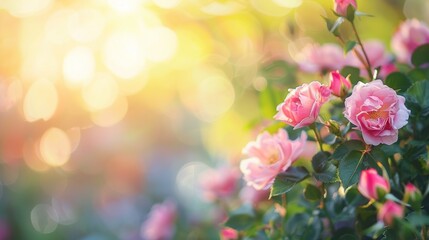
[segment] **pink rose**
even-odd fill
[[[341,16],[346,16],[347,14],[347,9],[349,5],[351,5],[356,9],[357,7],[356,0],[334,0],[334,9],[337,14]]]
[[[278,113],[273,117],[277,120],[281,120],[297,129],[312,124],[318,117],[321,106],[327,101],[329,97],[331,92],[328,87],[316,81],[314,81],[309,84],[304,84],[290,91],[283,103],[279,104],[277,108]]]
[[[221,240],[233,240],[238,239],[238,232],[234,229],[226,227],[222,229],[221,230],[220,234],[221,236]]]
[[[381,66],[379,74],[380,77],[386,77],[388,74],[396,69],[392,63],[392,59],[393,59],[391,55],[387,53],[383,43],[377,40],[371,40],[363,43],[366,52],[369,60],[371,64],[372,70]],[[372,78],[372,76],[368,76],[368,74],[364,64],[359,60],[354,52],[350,51],[346,57],[346,65],[352,66],[356,67],[360,69],[360,74],[363,76]],[[364,56],[360,46],[355,46],[356,49],[360,54],[364,59]]]
[[[424,23],[416,19],[409,19],[400,24],[392,39],[391,44],[393,51],[397,57],[398,61],[405,63],[411,63],[411,57],[414,50],[419,46],[429,42],[429,27]]]
[[[422,194],[420,190],[414,185],[412,183],[408,183],[405,187],[404,200],[405,202],[410,203],[411,206],[416,209],[419,209],[421,204],[422,198]]]
[[[396,218],[402,218],[404,214],[404,210],[402,206],[390,200],[387,200],[379,210],[377,216],[379,221],[383,221],[385,225],[390,225],[393,223],[393,219]]]
[[[346,78],[343,77],[339,72],[340,71],[331,71],[329,75],[330,80],[330,84],[329,88],[331,91],[333,95],[340,97],[346,96],[349,90],[351,89],[352,85],[348,77]]]
[[[345,117],[361,131],[365,143],[375,145],[382,143],[390,145],[396,142],[398,138],[398,129],[406,125],[410,112],[404,105],[405,98],[401,96],[398,96],[394,90],[383,84],[382,80],[375,80],[369,83],[365,83],[359,82],[353,89],[352,95],[345,100],[345,109],[344,113]]]
[[[371,169],[364,170],[361,172],[360,179],[358,185],[358,189],[360,193],[364,196],[369,199],[373,199],[377,200],[380,196],[378,195],[380,191],[386,193],[390,192],[390,185],[388,180],[383,177],[379,175],[375,169],[369,168]]]
[[[302,71],[306,72],[313,73],[325,71],[329,71],[333,70],[340,69],[345,65],[345,57],[342,49],[338,45],[332,44],[325,44],[321,46],[317,44],[310,44],[306,46],[297,54],[295,59],[299,66]]]
[[[204,197],[209,201],[213,201],[217,199],[231,196],[236,188],[238,177],[239,179],[239,172],[235,169],[223,167],[219,169],[213,169],[205,171],[201,176],[200,180],[200,184],[202,188]]]
[[[253,187],[258,190],[267,189],[272,185],[277,174],[286,170],[287,170],[303,151],[307,137],[307,136],[303,130],[300,137],[295,140],[290,140],[287,133],[284,129],[280,129],[277,134],[271,135],[267,132],[264,132],[257,137],[256,141],[248,143],[242,152],[250,157],[249,158],[242,160],[240,164],[240,168],[248,185]]]
[[[176,218],[176,206],[173,202],[169,201],[165,201],[161,204],[155,204],[152,208],[149,214],[148,218],[143,224],[141,230],[141,235],[143,239],[152,240],[161,240],[172,239],[173,235],[175,229],[174,222]]]

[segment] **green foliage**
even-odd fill
[[[355,67],[349,66],[345,66],[345,67],[341,69],[340,73],[342,76],[346,76],[350,75],[350,80],[353,85],[357,84],[360,81],[365,82],[365,80],[361,77],[360,76],[360,69]]]
[[[411,59],[412,64],[415,66],[419,67],[429,63],[429,44],[425,44],[420,46],[413,52]]]
[[[246,230],[252,227],[252,226],[255,222],[255,214],[251,206],[247,205],[243,205],[243,206],[237,209],[231,213],[228,219],[225,224],[225,226],[241,231]]]
[[[347,41],[344,47],[344,52],[347,53],[350,51],[356,46],[357,42],[355,41]]]
[[[314,176],[317,180],[325,183],[334,182],[337,180],[337,170],[336,166],[329,161],[330,153],[328,152],[318,152],[312,159],[312,164],[314,172]]]
[[[300,182],[309,176],[309,174],[307,170],[303,167],[290,167],[288,170],[277,175],[274,182],[270,192],[270,197],[280,195],[289,192],[295,185],[296,184]]]
[[[393,72],[387,76],[385,80],[385,84],[393,89],[399,91],[397,92],[402,93],[404,92],[411,86],[411,82],[408,77],[404,73],[398,72]]]
[[[346,189],[350,186],[357,183],[359,179],[360,173],[364,168],[363,163],[363,159],[364,155],[363,153],[359,151],[353,150],[343,157],[339,165],[339,176],[341,180],[343,187]]]
[[[322,197],[322,193],[319,188],[311,184],[308,184],[305,189],[304,192],[304,196],[307,200],[314,201],[320,201],[320,200],[323,196]]]

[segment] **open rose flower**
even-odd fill
[[[340,71],[331,71],[329,75],[330,80],[330,84],[329,87],[333,95],[340,97],[347,95],[348,91],[351,89],[352,85],[348,77],[346,78],[342,76],[339,72]]]
[[[391,225],[393,222],[394,218],[402,218],[404,214],[404,210],[402,206],[390,200],[387,200],[379,210],[377,216],[378,220],[384,222],[385,225]]]
[[[391,44],[393,51],[397,57],[398,61],[405,63],[410,63],[412,54],[415,49],[419,46],[429,42],[429,27],[424,23],[416,19],[409,19],[400,24],[392,39]]]
[[[236,188],[238,177],[239,179],[239,173],[237,169],[224,167],[217,169],[210,169],[201,174],[200,183],[205,199],[209,201],[213,201],[219,198],[223,198],[228,197],[233,193]]]
[[[278,113],[273,117],[277,120],[280,120],[292,126],[296,129],[307,126],[311,125],[317,119],[321,107],[328,99],[331,93],[328,87],[316,81],[314,81],[309,84],[304,84],[290,91],[283,103],[279,104],[277,108]]]
[[[390,145],[396,142],[398,138],[398,130],[407,124],[410,112],[404,105],[405,98],[401,96],[398,96],[394,90],[383,84],[382,80],[376,80],[369,83],[365,83],[359,82],[353,89],[352,95],[345,100],[345,109],[344,113],[345,117],[361,131],[364,140],[367,144],[378,145],[382,143]]]
[[[271,135],[267,132],[264,132],[257,137],[256,141],[248,143],[242,152],[250,157],[249,158],[242,160],[240,164],[240,168],[248,185],[253,187],[258,190],[267,189],[272,185],[277,174],[286,170],[287,170],[303,151],[307,137],[304,131],[300,134],[302,135],[295,140],[290,140],[287,133],[284,129],[280,129],[277,134]]]
[[[149,214],[148,218],[143,224],[141,230],[141,235],[143,239],[152,240],[163,240],[172,239],[175,229],[174,222],[176,218],[176,205],[172,202],[168,200],[160,204],[155,204],[152,208]]]
[[[345,64],[345,57],[342,49],[338,45],[332,44],[326,44],[322,45],[314,44],[308,44],[295,56],[295,60],[298,64],[301,70],[305,72],[313,73],[326,71],[330,71],[342,68]]]
[[[390,185],[388,180],[383,177],[379,175],[375,169],[369,168],[371,169],[363,170],[361,173],[360,179],[358,185],[358,189],[360,193],[364,196],[369,199],[374,199],[376,200],[380,198],[379,193],[382,192],[386,193],[390,192]]]
[[[334,9],[337,14],[342,16],[346,16],[347,14],[347,9],[350,5],[354,7],[356,9],[357,7],[356,0],[334,0]]]

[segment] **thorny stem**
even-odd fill
[[[351,24],[357,40],[359,45],[360,45],[364,56],[367,63],[366,68],[366,69],[368,73],[368,78],[369,76],[371,82],[372,78],[372,70],[371,64],[368,57],[363,44],[360,38],[355,25],[353,21],[352,20]]]

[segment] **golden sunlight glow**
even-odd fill
[[[1,4],[0,2],[0,8],[1,6],[4,8],[12,15],[16,17],[27,17],[32,16],[46,9],[52,4],[52,0],[3,0]]]
[[[25,96],[23,104],[23,111],[25,119],[30,122],[36,121],[41,119],[46,121],[50,119],[53,115],[57,107],[58,101],[58,96],[57,91],[55,87],[51,82],[44,80],[40,80],[33,83],[30,87]]]
[[[281,6],[289,8],[294,8],[298,7],[302,4],[303,0],[273,0],[274,2],[275,3],[279,5],[280,6]]]
[[[123,97],[120,97],[116,99],[116,100],[111,106],[105,109],[95,112],[92,113],[91,116],[92,121],[97,125],[103,127],[109,127],[114,125],[121,121],[125,116],[128,110],[128,104],[127,99]]]
[[[39,142],[34,143],[36,142],[29,140],[25,143],[23,150],[23,157],[26,164],[26,165],[34,171],[40,172],[44,172],[48,170],[49,170],[50,167],[40,158],[42,158],[40,153]]]
[[[152,0],[152,2],[156,4],[158,6],[162,8],[166,8],[167,9],[176,7],[178,4],[179,6],[179,4],[181,0]]]
[[[109,70],[117,76],[125,79],[134,77],[139,74],[142,70],[145,64],[145,60],[144,53],[142,47],[142,41],[137,34],[129,32],[116,32],[110,35],[105,43],[103,50],[103,59],[105,64]]]
[[[73,47],[67,54],[64,59],[63,64],[63,74],[66,81],[70,86],[78,86],[87,84],[93,77],[95,69],[95,60],[91,49],[86,47]]]
[[[67,135],[63,130],[56,128],[49,128],[43,135],[40,140],[40,151],[42,158],[44,162],[51,166],[61,166],[65,164],[69,159],[72,149],[70,141]]]
[[[128,13],[133,12],[139,10],[139,9],[144,1],[142,0],[108,0],[109,5],[115,10],[120,13]]]
[[[81,9],[73,13],[68,19],[67,27],[69,35],[76,41],[81,42],[88,42],[96,40],[98,36],[102,33],[105,25],[105,20],[102,14],[98,11],[94,9],[86,8],[88,9]]]
[[[174,31],[168,28],[161,26],[147,29],[145,33],[144,42],[144,51],[148,60],[155,62],[159,62],[167,60],[171,58],[175,54],[177,47],[177,37]]]
[[[99,73],[94,80],[82,89],[82,96],[87,106],[89,111],[95,111],[103,109],[108,107],[113,104],[118,94],[118,86],[116,82],[112,77],[107,74]]]

